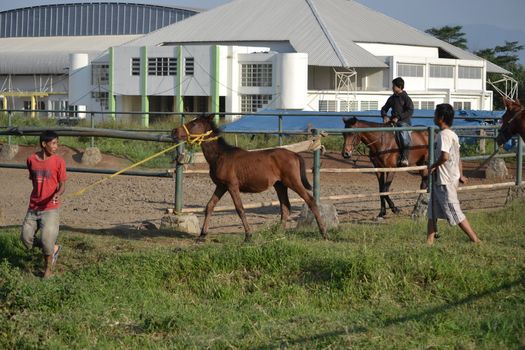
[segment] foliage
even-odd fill
[[[431,348],[488,349],[523,348],[525,344],[525,237],[522,232],[525,203],[520,202],[498,212],[469,214],[469,218],[484,243],[474,246],[458,229],[444,225],[440,229],[442,236],[433,248],[425,246],[425,223],[399,219],[384,225],[348,225],[331,233],[332,241],[322,242],[316,233],[284,232],[273,225],[255,235],[253,244],[242,244],[239,235],[220,234],[213,238],[214,242],[199,246],[189,245],[187,240],[158,231],[154,239],[139,232],[114,236],[111,231],[63,232],[60,240],[63,247],[56,276],[46,282],[34,276],[34,271],[42,268],[39,254],[21,249],[17,229],[0,229],[0,348],[126,349],[131,348],[256,348]]]
[[[467,49],[467,40],[465,37],[465,33],[462,32],[462,26],[446,26],[439,28],[431,28],[426,30],[425,32],[439,39],[462,49]]]
[[[494,48],[488,48],[473,52],[477,55],[511,72],[513,78],[518,81],[518,96],[522,96],[522,104],[525,104],[525,99],[523,99],[525,95],[525,67],[519,63],[519,59],[518,52],[524,49],[524,45],[520,45],[518,41],[505,41],[505,44]],[[494,104],[497,109],[504,109],[503,101],[499,98],[494,98]],[[488,79],[494,81],[500,78],[498,74],[492,73],[488,75]],[[488,89],[492,90],[492,88],[489,84]]]

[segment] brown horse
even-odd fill
[[[497,137],[496,141],[500,146],[507,142],[510,138],[517,134],[521,136],[525,141],[525,110],[518,99],[514,100],[506,99],[504,97],[503,101],[506,107],[506,111],[502,117],[502,124]]]
[[[300,155],[285,149],[273,149],[250,152],[230,145],[220,136],[220,131],[212,121],[213,115],[199,117],[172,131],[172,137],[176,140],[185,140],[190,144],[196,141],[201,145],[204,156],[210,167],[210,176],[216,187],[212,196],[206,207],[204,223],[198,241],[204,241],[207,235],[209,219],[218,201],[228,191],[232,198],[237,212],[242,221],[245,232],[245,241],[249,241],[251,237],[251,230],[246,219],[245,213],[239,193],[257,193],[267,190],[271,185],[275,188],[280,202],[281,224],[285,227],[291,208],[288,196],[288,187],[296,192],[308,205],[315,217],[320,231],[324,239],[327,239],[326,227],[321,217],[316,203],[313,197],[307,190],[312,190],[307,180],[304,161]]]
[[[344,139],[344,143],[342,154],[343,158],[350,158],[354,149],[362,142],[369,148],[369,156],[374,167],[381,168],[390,168],[397,167],[399,154],[400,154],[394,132],[360,132],[356,133],[343,133]],[[411,132],[411,143],[409,155],[409,165],[423,165],[427,163],[428,157],[428,132],[425,131],[421,132]],[[352,118],[344,118],[345,128],[357,128],[386,127],[389,125],[358,120],[354,117]],[[395,172],[377,172],[376,174],[379,184],[379,192],[388,192],[394,177]],[[399,209],[394,204],[388,195],[380,196],[381,206],[380,212],[377,218],[383,218],[386,214],[386,207],[385,203],[386,201],[393,213],[398,213]],[[427,169],[420,171],[421,179],[420,189],[427,188],[428,173]]]

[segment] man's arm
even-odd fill
[[[466,184],[468,182],[468,178],[463,175],[463,169],[462,162],[460,159],[459,164],[460,176],[459,180],[462,184]]]
[[[439,158],[438,159],[435,163],[431,165],[429,169],[430,173],[433,173],[436,169],[450,159],[448,158],[450,157],[448,152],[442,151]]]
[[[59,182],[57,190],[54,195],[53,197],[53,201],[58,201],[60,196],[65,192],[65,181],[60,181],[62,182]]]
[[[387,101],[381,110],[381,116],[383,117],[384,123],[387,123],[389,120],[388,116],[388,112],[392,107],[392,97],[389,97]]]
[[[400,121],[404,121],[409,120],[412,116],[414,111],[414,107],[413,102],[409,96],[405,95],[404,103],[404,107],[403,110],[400,115],[399,118]]]

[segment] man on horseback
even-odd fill
[[[404,81],[400,76],[392,81],[393,86],[392,87],[393,95],[389,97],[386,103],[381,110],[381,115],[383,118],[385,124],[390,123],[398,127],[402,127],[411,126],[411,118],[413,114],[414,108],[412,100],[404,90]],[[400,150],[400,155],[399,166],[409,166],[408,158],[411,141],[409,131],[396,131],[396,137]],[[388,117],[388,111],[392,108],[391,117]]]

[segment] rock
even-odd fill
[[[168,213],[161,219],[160,228],[162,230],[173,230],[177,231],[196,235],[200,234],[200,227],[198,218],[194,215],[172,214]]]
[[[322,203],[318,205],[320,214],[325,223],[327,229],[337,228],[339,224],[338,214],[334,205],[329,203]],[[318,226],[314,216],[309,208],[306,204],[303,204],[299,218],[297,220],[297,224],[296,229],[303,230],[307,229],[309,230],[318,229]]]
[[[422,218],[426,217],[426,215],[430,198],[429,194],[427,193],[420,193],[417,200],[415,205],[411,214],[411,218],[414,219]]]
[[[521,186],[519,186],[509,187],[505,203],[505,205],[507,205],[511,204],[514,200],[524,198],[525,196],[525,187]]]
[[[500,158],[493,158],[488,162],[487,167],[485,171],[485,178],[488,179],[502,179],[507,177],[508,175],[508,170],[507,168],[504,160]]]
[[[81,163],[84,165],[88,165],[90,166],[98,164],[102,159],[102,155],[100,151],[97,147],[88,147],[90,148],[86,148],[83,154],[81,159]]]
[[[19,150],[19,146],[17,145],[3,144],[0,149],[0,160],[11,160],[15,157]]]

